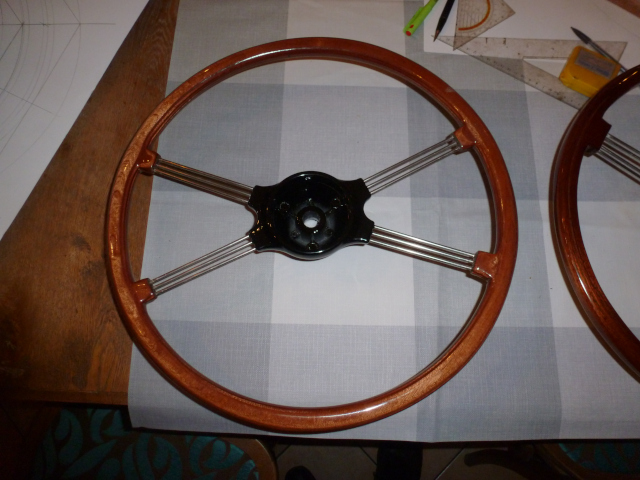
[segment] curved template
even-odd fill
[[[514,15],[514,10],[502,0],[459,0],[458,5],[454,44],[453,45],[455,50],[485,32],[499,23]]]
[[[0,237],[4,234],[71,126],[133,23],[140,13],[146,1],[109,3],[109,9],[96,0],[0,0]]]
[[[467,16],[460,16],[457,23],[456,27],[458,31],[466,31],[474,29],[479,27],[486,22],[491,12],[491,0],[486,0],[486,10],[479,9],[478,11],[465,12],[471,14]]]

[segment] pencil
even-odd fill
[[[455,0],[448,0],[439,19],[436,29],[434,37],[434,41],[436,40],[440,32],[442,31],[450,13]]]

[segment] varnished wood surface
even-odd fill
[[[126,404],[131,350],[131,342],[116,311],[108,285],[104,260],[104,224],[108,194],[115,170],[129,142],[142,122],[164,97],[179,0],[151,0],[116,55],[85,107],[26,202],[0,243],[0,393],[3,398]],[[150,179],[143,179],[136,188],[132,202],[130,241],[133,271],[140,270],[151,184]]]
[[[603,120],[604,114],[611,105],[626,93],[640,83],[640,65],[612,80],[584,105],[574,118],[563,135],[555,157],[551,181],[551,211],[555,245],[563,269],[569,284],[595,333],[619,362],[623,365],[640,381],[640,341],[626,325],[608,300],[598,281],[592,268],[583,242],[578,211],[578,181],[583,155],[595,152],[600,148],[611,126]]]
[[[329,432],[366,424],[396,413],[418,402],[441,387],[463,368],[479,349],[495,324],[507,294],[515,265],[518,239],[516,205],[508,172],[497,144],[482,121],[462,97],[432,73],[407,58],[385,49],[365,43],[335,38],[305,38],[284,40],[247,49],[220,60],[196,74],[171,93],[142,125],[124,156],[116,174],[110,195],[107,226],[107,254],[108,272],[118,307],[131,335],[148,360],[172,383],[201,404],[236,421],[267,430],[290,433]],[[294,59],[317,59],[343,61],[374,69],[402,81],[423,94],[446,111],[457,126],[456,136],[462,145],[476,154],[485,172],[492,198],[495,244],[491,253],[479,252],[474,272],[484,279],[484,290],[475,310],[454,340],[433,362],[411,378],[394,388],[371,398],[348,404],[326,407],[308,408],[274,405],[242,396],[211,381],[188,364],[168,345],[149,317],[145,305],[150,290],[146,282],[137,283],[129,267],[126,232],[128,204],[134,182],[144,176],[138,173],[148,172],[156,157],[152,144],[170,121],[183,107],[209,88],[236,74],[260,66]]]

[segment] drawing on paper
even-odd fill
[[[80,48],[80,9],[77,0],[29,2],[25,0],[0,0],[0,173],[17,161],[24,153],[46,130],[55,119],[67,95],[75,74],[75,67]],[[27,137],[14,135],[24,121],[29,121],[29,131]]]

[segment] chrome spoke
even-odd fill
[[[407,177],[448,156],[462,151],[462,147],[454,134],[451,134],[443,140],[422,151],[415,154],[365,179],[364,181],[371,194],[373,194]]]
[[[369,244],[395,252],[425,260],[441,265],[465,271],[471,272],[474,266],[475,260],[475,255],[470,253],[417,238],[412,236],[397,232],[378,226],[374,226],[369,242]]]
[[[640,152],[626,143],[611,135],[607,135],[599,151],[595,153],[596,157],[603,161],[622,173],[626,175],[636,182],[640,183]]]
[[[255,248],[249,236],[249,234],[239,239],[190,262],[149,281],[151,287],[156,296],[158,296],[203,275],[228,264],[245,256],[253,252]]]
[[[229,200],[246,205],[253,191],[252,187],[195,169],[164,159],[158,158],[153,168],[154,175],[174,181],[190,187],[198,189]]]

